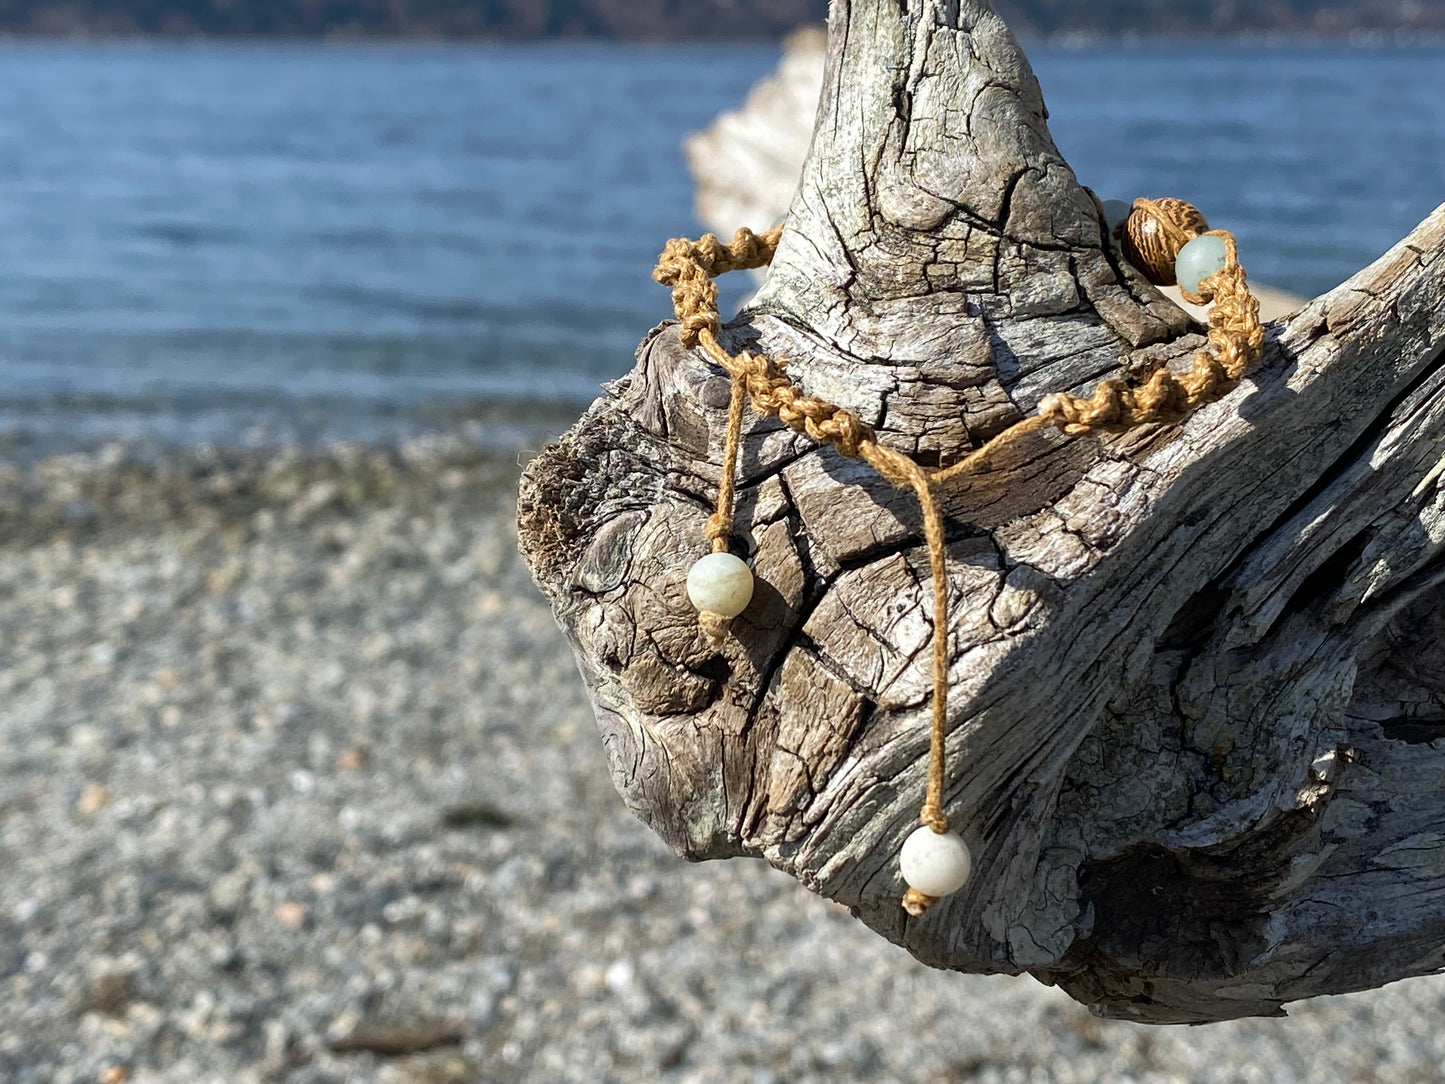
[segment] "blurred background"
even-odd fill
[[[626,371],[639,335],[669,311],[648,273],[665,238],[699,233],[680,141],[730,107],[778,63],[780,32],[826,14],[821,0],[622,3],[615,0],[270,3],[233,0],[11,0],[0,8],[0,191],[0,454],[21,459],[116,441],[130,445],[315,446],[336,440],[393,441],[433,431],[460,432],[498,448],[534,443],[562,427],[604,381]],[[1253,278],[1310,297],[1377,257],[1445,197],[1445,65],[1445,3],[1071,3],[1016,0],[998,5],[1028,39],[1058,143],[1083,180],[1106,198],[1170,193],[1191,199],[1239,236]]]
[[[517,461],[570,424],[670,307],[649,273],[666,238],[702,232],[682,144],[778,67],[784,33],[824,18],[819,0],[0,0],[0,1084],[893,1084],[1431,1084],[1445,1062],[1445,979],[1292,1006],[1293,1019],[1162,1030],[1101,1021],[1034,980],[936,973],[760,861],[684,865],[617,799],[570,651],[515,553]],[[1027,43],[1063,154],[1101,198],[1180,195],[1235,232],[1252,279],[1310,297],[1374,260],[1445,198],[1445,0],[1310,2],[998,0]],[[815,85],[797,90],[797,124],[809,124]]]

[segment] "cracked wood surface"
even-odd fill
[[[1035,973],[1103,1013],[1159,1023],[1276,1013],[1287,1000],[1370,986],[1445,966],[1445,832],[1437,831],[1445,753],[1445,683],[1438,616],[1445,523],[1438,448],[1445,433],[1445,207],[1378,262],[1271,329],[1263,361],[1236,392],[1185,420],[1102,440],[1043,434],[947,496],[952,613],[948,812],[976,854],[975,880],[918,920],[899,909],[898,848],[915,823],[927,771],[930,599],[916,506],[865,468],[772,423],[749,419],[740,465],[737,545],[757,571],[756,597],[719,650],[699,632],[682,585],[715,495],[729,384],[664,323],[645,337],[635,368],[527,468],[518,509],[523,549],[576,651],[619,791],[631,809],[686,857],[762,856],[931,964],[970,971]],[[728,340],[774,351],[806,390],[857,409],[886,443],[946,464],[1059,388],[1086,390],[1102,375],[1187,363],[1201,341],[1190,322],[1111,251],[1094,202],[1052,147],[1039,90],[1017,45],[983,0],[835,3],[817,134],[773,273]]]

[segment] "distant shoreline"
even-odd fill
[[[362,46],[591,45],[781,45],[787,34],[726,34],[618,36],[614,35],[472,35],[356,33],[332,32],[321,34],[237,34],[89,32],[53,34],[0,29],[0,46],[27,45],[197,45],[201,44]],[[1335,33],[1270,31],[1203,33],[1071,31],[1042,35],[1021,31],[1017,34],[1024,46],[1071,49],[1200,45],[1232,45],[1258,47],[1337,46],[1370,48],[1436,46],[1445,45],[1445,30],[1391,30],[1356,28]]]

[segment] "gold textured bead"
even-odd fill
[[[1209,229],[1206,219],[1198,209],[1185,201],[1172,198],[1154,200],[1136,199],[1124,227],[1121,243],[1124,255],[1150,282],[1158,286],[1175,285],[1175,266],[1180,250],[1191,240]]]

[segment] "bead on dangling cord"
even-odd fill
[[[754,585],[752,572],[746,562],[729,552],[735,494],[735,479],[747,385],[745,376],[734,374],[731,380],[730,400],[716,510],[708,519],[706,532],[714,551],[693,563],[687,575],[686,588],[690,600],[699,613],[699,625],[715,646],[721,644],[726,636],[732,620],[743,612],[751,600]]]
[[[718,551],[706,555],[693,564],[687,575],[686,588],[690,600],[700,613],[713,614],[722,619],[729,620],[739,615],[746,609],[753,592],[753,578],[750,568],[743,560],[728,552]]]

